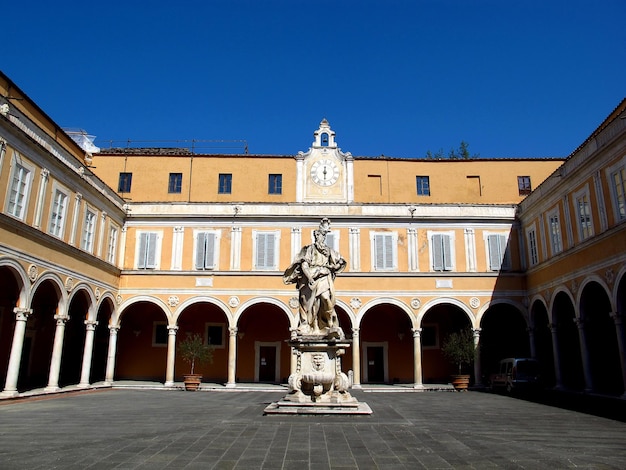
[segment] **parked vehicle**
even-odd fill
[[[530,358],[507,358],[500,361],[498,371],[490,377],[490,381],[492,390],[499,391],[505,391],[510,394],[515,391],[530,391],[537,390],[541,387],[540,376],[540,368],[537,360]]]

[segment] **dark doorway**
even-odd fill
[[[367,346],[367,357],[368,383],[383,383],[385,379],[384,372],[384,348],[381,346]]]
[[[275,382],[276,378],[276,346],[260,346],[259,355],[259,382]]]

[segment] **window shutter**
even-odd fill
[[[327,234],[326,232],[326,237],[325,241],[326,245],[332,249],[335,249],[335,237],[333,233],[329,232]]]
[[[146,269],[146,260],[147,238],[147,233],[140,233],[139,244],[138,263],[137,267],[140,269]]]
[[[501,264],[501,269],[506,270],[511,270],[511,262],[509,254],[507,250],[507,238],[503,235],[499,235],[499,240],[501,257],[502,261]]]
[[[384,256],[384,269],[393,269],[393,235],[384,235],[384,249],[385,247]]]
[[[501,268],[502,261],[500,249],[500,244],[499,235],[489,235],[488,238],[489,260],[489,269],[493,271],[499,271]]]
[[[382,235],[375,235],[375,269],[384,269],[384,253],[383,255],[384,247],[384,241]]]
[[[146,260],[145,267],[148,269],[156,269],[156,246],[157,234],[153,232],[147,234]]]
[[[197,235],[196,249],[195,264],[196,269],[204,269],[205,250],[206,238],[207,232],[199,232]]]
[[[451,246],[451,239],[449,235],[442,235],[443,253],[443,266],[445,271],[451,271],[453,267],[452,263]]]
[[[444,271],[443,249],[442,234],[435,234],[432,236],[433,264],[433,271]]]
[[[211,269],[215,268],[215,233],[205,233],[205,240],[204,244],[205,248],[204,263],[204,268]]]
[[[266,236],[266,247],[265,268],[274,268],[275,250],[275,234],[269,232]]]
[[[275,233],[257,233],[257,246],[256,267],[261,269],[274,268],[275,250]]]

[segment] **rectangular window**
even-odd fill
[[[208,323],[206,327],[206,335],[205,335],[207,343],[208,344],[216,348],[225,348],[225,329],[223,324],[213,323]]]
[[[270,194],[282,194],[282,174],[269,174],[268,193]]]
[[[118,188],[118,192],[123,193],[127,193],[131,191],[132,175],[132,173],[126,172],[120,172],[119,177]]]
[[[143,232],[139,234],[139,239],[137,269],[156,269],[157,265],[156,263],[157,257],[157,232]]]
[[[197,232],[196,245],[195,267],[199,270],[211,270],[216,268],[216,234],[213,232]]]
[[[93,245],[95,229],[96,215],[95,213],[88,209],[86,209],[85,214],[85,218],[83,226],[83,234],[81,242],[82,249],[90,253],[94,252],[93,251]]]
[[[421,330],[420,336],[421,344],[422,348],[427,349],[434,349],[439,347],[438,334],[438,325],[434,324],[433,325],[429,325],[423,324]]]
[[[622,167],[616,171],[611,174],[611,178],[613,187],[613,191],[616,205],[617,219],[620,220],[626,219],[626,167]]]
[[[430,196],[430,191],[429,176],[416,176],[417,195],[424,196]]]
[[[58,189],[56,189],[54,195],[51,211],[49,229],[49,233],[55,237],[62,238],[65,225],[65,221],[67,208],[67,203],[68,195]]]
[[[530,194],[532,190],[530,176],[518,176],[518,183],[519,195],[521,196]]]
[[[584,240],[588,238],[593,235],[593,229],[592,225],[591,212],[588,195],[586,193],[581,195],[576,198],[576,207],[578,219],[578,223],[580,240]]]
[[[157,346],[161,347],[163,346],[167,346],[168,340],[168,331],[166,322],[153,322],[152,342],[152,346]],[[136,331],[134,333],[137,335],[141,333]]]
[[[393,234],[389,233],[383,234],[379,233],[373,235],[373,248],[374,254],[373,258],[374,264],[374,270],[392,270],[396,269],[396,265],[395,261],[396,257],[396,253],[395,238]]]
[[[510,258],[507,247],[507,236],[500,234],[491,234],[487,236],[487,242],[489,258],[489,269],[492,271],[511,270]]]
[[[232,174],[219,174],[219,180],[218,193],[221,194],[231,194],[232,190]]]
[[[558,213],[553,213],[548,216],[550,231],[550,237],[552,254],[558,254],[563,250],[561,233],[560,228],[560,224],[559,217]]]
[[[447,234],[433,234],[431,240],[431,250],[433,271],[452,271],[454,266],[453,253],[451,241],[451,236]]]
[[[182,173],[169,173],[168,193],[181,193],[182,189]]]
[[[277,269],[277,242],[278,238],[276,232],[256,232],[255,237],[255,248],[256,252],[255,257],[255,265],[256,269],[269,270]]]
[[[340,251],[338,250],[339,240],[339,233],[335,231],[331,231],[333,232],[328,232],[326,233],[325,244],[332,249],[336,251]]]
[[[529,252],[530,264],[532,267],[538,263],[538,251],[536,233],[534,228],[527,232],[529,248]]]
[[[7,208],[7,212],[11,215],[21,220],[24,220],[25,214],[26,202],[31,183],[32,173],[28,168],[20,164],[16,163],[13,169],[13,175],[12,175]]]
[[[116,260],[117,245],[118,235],[118,227],[111,227],[109,232],[109,236],[107,248],[107,262],[112,263],[110,264],[115,264]]]

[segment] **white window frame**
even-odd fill
[[[215,349],[225,349],[226,345],[226,324],[217,322],[206,322],[204,329],[204,343],[208,345],[209,343],[209,337],[208,330],[209,332],[209,327],[213,327],[217,326],[221,327],[222,332],[221,333],[222,338],[221,339],[221,344],[216,345],[215,343],[210,345]]]
[[[482,233],[485,245],[486,260],[487,270],[496,272],[503,271],[509,271],[512,269],[510,248],[509,244],[510,240],[509,238],[510,232],[487,232]],[[493,252],[494,247],[498,251]]]
[[[563,242],[561,226],[561,221],[560,212],[558,206],[547,214],[548,228],[548,232],[549,236],[551,253],[553,256],[563,251]]]
[[[50,214],[48,226],[48,233],[53,236],[58,238],[63,239],[65,234],[67,216],[70,197],[70,193],[66,188],[62,187],[55,182],[52,188],[52,200],[50,206]],[[59,212],[58,207],[58,197],[63,195],[64,199],[63,206]]]
[[[144,270],[157,270],[160,268],[161,248],[163,235],[161,231],[147,230],[138,230],[136,234],[135,269]],[[152,239],[154,244],[153,257],[146,253],[146,248],[143,244],[148,243],[148,252],[150,249],[149,239]]]
[[[538,246],[536,225],[534,223],[526,229],[526,234],[528,250],[527,249],[529,266],[533,266],[537,265],[539,261],[538,253]]]
[[[30,164],[23,159],[20,154],[14,150],[11,162],[11,170],[7,187],[5,207],[5,212],[9,215],[23,221],[26,217],[35,169],[35,166]],[[16,183],[23,188],[15,191],[19,198],[11,202],[11,195],[14,190]],[[15,180],[17,173],[23,170],[25,174],[21,174],[17,182]]]
[[[278,266],[280,266],[280,230],[253,230],[252,233],[253,255],[253,270],[270,271],[278,270]],[[264,258],[265,264],[259,263],[259,257],[262,254],[259,249],[259,237],[263,237],[273,235],[274,239],[273,248],[273,263],[269,263],[270,260]]]
[[[455,237],[455,231],[427,231],[429,246],[429,264],[431,272],[439,272],[456,271]],[[436,259],[435,252],[435,237],[439,236],[446,237],[449,243],[448,250],[448,257],[445,256],[445,246],[443,246],[442,257],[442,269],[436,269],[435,263]],[[444,237],[440,241],[444,244]]]
[[[111,264],[116,265],[117,263],[117,251],[119,238],[120,228],[114,224],[110,224],[108,232],[109,233],[107,245],[107,256],[106,260]]]
[[[396,231],[390,232],[384,232],[370,231],[370,238],[371,264],[371,271],[398,271],[398,234]],[[383,253],[381,258],[379,251],[379,246],[383,246]],[[378,259],[383,259],[383,265],[381,266]]]
[[[199,230],[194,230],[194,254],[193,265],[195,270],[201,271],[218,269],[219,265],[219,252],[221,235],[221,231],[217,230]],[[199,250],[207,247],[207,238],[212,240],[212,244],[210,257],[208,251],[204,252],[202,258],[202,266],[199,265]]]
[[[98,214],[96,210],[92,208],[88,205],[86,205],[84,210],[84,214],[82,230],[81,235],[81,248],[89,253],[93,253],[95,243],[96,223]]]
[[[626,179],[622,179],[621,184],[621,196],[622,200],[621,203],[623,210],[623,214],[620,210],[620,197],[618,193],[618,188],[614,178],[615,175],[625,171],[626,174],[626,156],[618,162],[605,170],[607,179],[609,183],[613,211],[616,223],[626,220]]]
[[[591,204],[590,192],[587,184],[583,188],[575,193],[573,199],[575,207],[576,223],[579,243],[593,237],[594,233],[595,233],[593,223],[593,216]],[[584,214],[588,219],[586,230],[582,220],[583,215],[580,207],[582,199],[586,199],[586,206],[588,209],[588,214]]]

